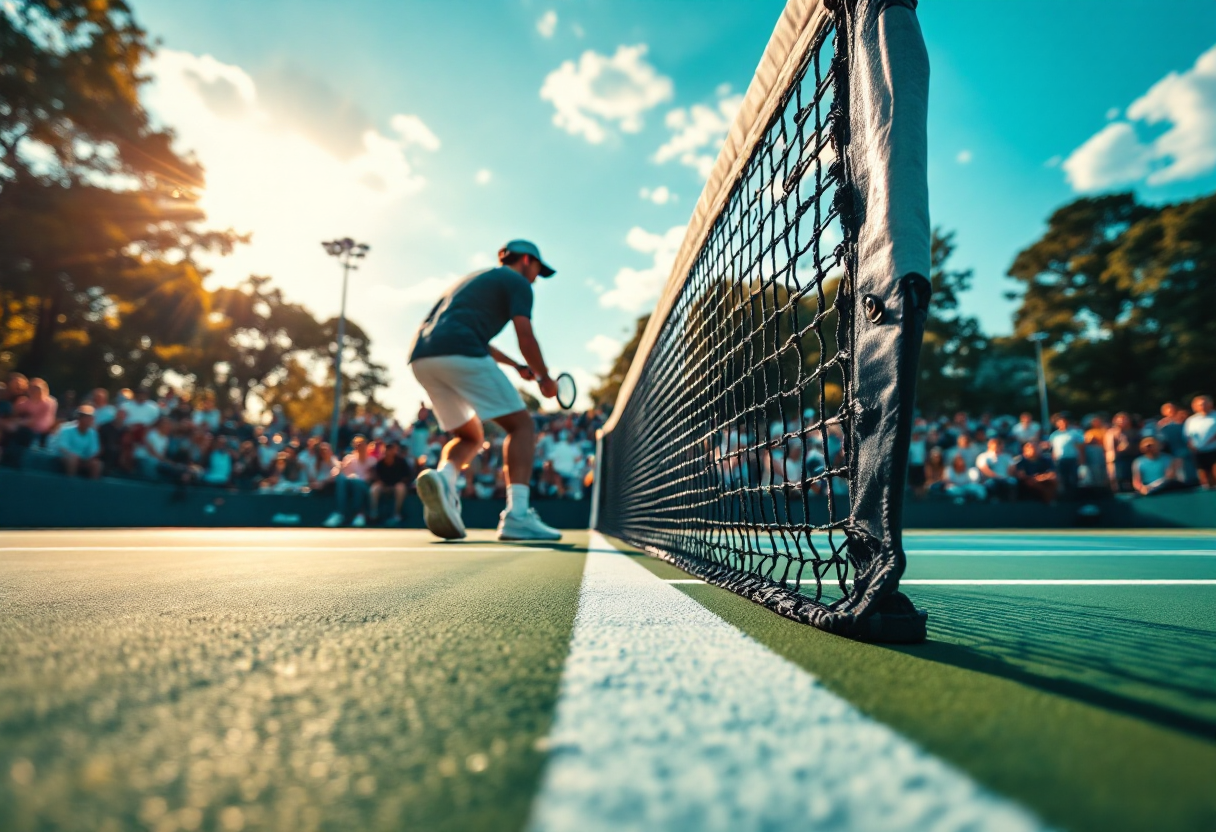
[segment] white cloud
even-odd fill
[[[1206,175],[1216,169],[1216,46],[1200,56],[1192,68],[1182,73],[1171,72],[1127,108],[1125,120],[1114,120],[1071,153],[1062,165],[1073,188],[1078,191],[1101,190],[1144,180],[1148,185],[1162,185]],[[1142,138],[1148,127],[1166,127],[1153,138]]]
[[[572,31],[576,38],[582,39],[585,35],[585,30],[581,25],[577,24],[572,24]]]
[[[1121,113],[1120,109],[1116,107],[1112,107],[1107,110],[1105,116],[1108,121],[1112,121],[1119,117]]]
[[[956,156],[956,160],[959,164],[966,165],[972,161],[973,155],[971,151],[967,149],[963,149]]]
[[[670,99],[673,91],[672,80],[658,73],[645,59],[647,45],[640,44],[635,46],[620,45],[611,57],[591,51],[584,52],[577,62],[567,61],[547,76],[540,91],[541,98],[552,103],[556,109],[552,123],[573,135],[581,136],[594,145],[603,142],[613,126],[627,133],[637,133],[642,127],[642,115],[662,102]]]
[[[400,286],[392,261],[403,223],[413,223],[440,237],[435,217],[413,196],[427,185],[417,165],[441,143],[421,117],[400,113],[380,125],[358,110],[357,103],[347,100],[346,109],[334,116],[335,92],[313,98],[296,93],[309,87],[308,78],[293,92],[282,78],[264,84],[242,67],[182,51],[163,49],[143,68],[155,79],[142,92],[142,101],[157,122],[175,128],[175,149],[195,155],[206,170],[206,186],[199,203],[207,215],[206,227],[252,232],[252,243],[239,246],[231,257],[202,256],[214,273],[208,286],[232,286],[251,274],[270,275],[289,297],[323,316],[337,313],[341,282],[336,263],[322,251],[319,241],[349,235],[372,244],[371,254],[351,277],[347,313],[373,337],[375,358],[393,368],[393,386],[385,395],[387,402],[409,409],[420,394],[403,362],[422,304],[432,302],[447,282],[429,279]]]
[[[636,312],[658,297],[669,276],[670,271],[686,230],[686,226],[676,226],[661,234],[654,234],[638,227],[631,228],[626,238],[627,245],[638,252],[652,255],[652,264],[642,269],[627,267],[621,268],[614,278],[614,287],[600,295],[600,304],[605,307],[615,307],[631,312]]]
[[[602,370],[607,370],[619,355],[623,344],[620,340],[601,334],[597,334],[585,344],[586,349],[600,359]]]
[[[474,179],[477,184],[482,185],[489,184],[493,176],[492,172],[488,169],[481,169],[476,172]]]
[[[229,225],[256,233],[254,247],[280,229],[299,235],[297,222],[306,229],[322,221],[327,225],[367,216],[425,186],[425,179],[415,171],[414,153],[439,149],[440,141],[417,115],[394,114],[386,132],[370,128],[362,132],[360,151],[347,157],[295,124],[274,118],[260,100],[258,90],[251,76],[239,67],[181,51],[161,49],[147,67],[155,81],[145,90],[144,102],[160,122],[173,126],[178,136],[176,147],[195,154],[206,168],[207,186],[200,203],[213,225]]]
[[[742,104],[744,96],[740,94],[731,95],[729,85],[722,84],[715,91],[718,99],[713,105],[696,104],[689,108],[676,108],[667,114],[665,122],[674,135],[655,152],[654,162],[665,163],[674,159],[696,170],[702,178],[707,178],[712,168],[719,149]]]
[[[547,39],[552,37],[555,33],[558,20],[556,12],[552,10],[548,10],[539,18],[536,24],[536,28],[542,37]]]
[[[371,296],[379,306],[390,307],[398,311],[405,307],[434,304],[443,292],[459,278],[453,276],[443,278],[428,277],[405,286],[394,286],[386,284],[373,284],[360,290],[361,294]]]
[[[665,186],[659,186],[653,189],[644,187],[640,189],[639,195],[642,199],[652,202],[657,205],[664,205],[671,201],[675,201],[677,197]]]

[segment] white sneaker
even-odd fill
[[[327,528],[335,528],[342,525],[344,518],[342,513],[334,511],[324,522],[323,526]]]
[[[364,515],[360,512],[353,520],[351,526],[358,528],[362,528],[366,526],[366,520]]]
[[[497,539],[505,541],[530,541],[534,540],[549,541],[561,540],[562,534],[558,529],[549,526],[542,521],[535,509],[530,509],[526,514],[520,515],[504,511],[500,515],[500,521],[497,532]]]
[[[427,527],[433,534],[446,539],[458,539],[466,536],[465,526],[462,519],[459,496],[444,476],[437,471],[428,469],[419,474],[415,484],[424,509],[424,521]]]

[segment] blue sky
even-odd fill
[[[386,401],[408,411],[419,399],[404,357],[413,329],[443,285],[481,264],[509,237],[532,237],[560,272],[537,291],[536,325],[551,366],[574,371],[584,388],[654,300],[724,131],[784,4],[770,0],[481,0],[465,2],[372,2],[135,0],[138,18],[162,44],[146,99],[152,113],[178,130],[180,148],[194,150],[210,172],[206,201],[213,224],[254,232],[253,244],[214,265],[214,283],[232,284],[250,273],[270,274],[295,298],[324,314],[337,311],[337,272],[318,244],[328,237],[352,235],[374,246],[349,296],[349,314],[365,326],[395,382]],[[1036,238],[1051,210],[1083,193],[1133,187],[1148,201],[1178,199],[1216,190],[1216,51],[1216,24],[1216,2],[1004,2],[923,2],[919,14],[931,58],[930,189],[934,224],[957,231],[956,266],[976,269],[975,287],[963,303],[992,333],[1009,330],[1006,269],[1019,249]]]

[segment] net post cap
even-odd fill
[[[541,255],[538,247],[533,242],[522,239],[514,239],[509,241],[503,246],[503,250],[507,252],[530,255],[539,262],[541,267],[540,276],[547,278],[555,274],[555,270],[545,262]]]

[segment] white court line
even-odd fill
[[[1000,550],[984,549],[980,551],[959,549],[927,549],[905,548],[906,554],[910,556],[1008,557],[1132,557],[1146,559],[1150,558],[1175,556],[1196,557],[1216,557],[1216,549],[1189,549],[1169,551],[1138,551],[1126,549],[1083,549],[1075,550],[1061,549],[1039,550]]]
[[[941,586],[1216,586],[1216,579],[901,579],[900,585]]]
[[[593,534],[550,742],[551,752],[529,822],[529,832],[737,832],[756,829],[889,830],[893,832],[964,830],[1018,832],[1043,828],[1025,809],[985,791],[964,774],[928,754],[829,691],[800,668],[761,645]]]
[[[518,546],[480,546],[476,544],[443,544],[438,543],[428,546],[399,547],[315,546],[270,546],[248,545],[204,546],[74,546],[52,547],[0,547],[0,552],[140,552],[183,551],[201,552],[220,551],[329,552],[445,552],[449,554],[460,551],[477,552],[540,551],[556,551],[550,547]]]

